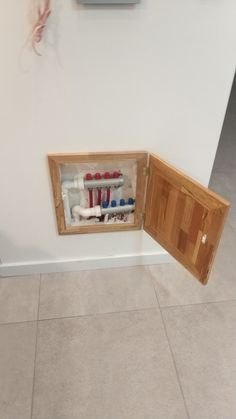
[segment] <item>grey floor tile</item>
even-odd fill
[[[28,323],[11,324],[5,325],[0,325],[0,419],[31,419],[31,411],[32,391],[34,367],[36,332],[36,322]]]
[[[234,210],[236,207],[236,171],[235,174],[235,185],[232,179],[232,175],[224,172],[221,172],[214,170],[212,174],[211,179],[209,184],[209,188],[215,192],[219,194],[229,201],[231,204],[231,206]],[[236,149],[235,151],[235,157],[236,155]]]
[[[182,419],[186,419],[185,409],[169,350],[159,310],[153,309],[130,312],[107,314],[64,319],[39,321],[39,330],[37,351],[33,415],[33,419]]]
[[[220,142],[219,147],[217,150],[217,152],[215,160],[213,169],[213,173],[216,171],[230,175],[236,173],[236,169],[235,158],[236,149],[235,144],[233,144],[230,140],[231,138],[235,139],[235,136],[236,126],[229,129],[227,133],[225,132]],[[229,138],[226,137],[229,136]]]
[[[150,266],[149,268],[158,297],[161,307],[169,306],[191,304],[205,302],[212,302],[236,299],[236,261],[235,257],[236,241],[236,235],[232,228],[227,226],[221,241],[210,276],[208,284],[205,286],[201,285],[191,274],[178,263],[167,264]]]
[[[236,128],[236,78],[235,78],[231,93],[231,94],[224,122],[220,140],[215,159],[213,171],[217,170],[222,171],[226,174],[234,175],[234,180],[236,177],[236,162],[235,164],[236,146],[235,136]]]
[[[228,166],[226,171],[222,166],[220,172],[214,168],[211,177],[209,186],[212,190],[221,195],[229,201],[231,205],[227,219],[227,224],[236,229],[236,162],[235,164],[235,170],[229,168]],[[231,158],[236,161],[235,155],[236,157],[236,141],[235,144],[235,149],[231,153]],[[228,159],[227,155],[222,154],[222,158]]]
[[[13,277],[0,278],[0,323],[18,322],[36,320],[37,318],[38,307],[39,293],[39,286],[40,282],[39,275],[33,275],[29,276]]]
[[[234,230],[235,238],[236,236],[235,232],[236,228],[236,191],[230,200],[231,204],[231,205],[228,216],[227,221],[228,225],[232,227]],[[236,181],[236,174],[235,176],[235,183]],[[236,153],[235,154],[236,156]]]
[[[150,275],[144,267],[131,267],[133,268],[112,269],[63,273],[46,275],[42,275],[39,318],[53,318],[87,314],[111,312],[153,307],[157,305],[156,299],[151,280]]]
[[[210,184],[209,186],[212,190],[221,195],[229,201],[231,205],[227,219],[227,224],[236,229],[236,167],[234,173],[230,172],[228,173],[215,171],[214,169],[212,174]],[[232,156],[236,156],[236,148],[235,150]]]
[[[233,228],[235,236],[236,238],[236,206],[234,206],[231,210],[229,214],[228,224]]]
[[[186,402],[191,419],[235,419],[236,417],[236,342],[236,302],[226,302],[222,303],[218,303],[168,308],[162,309],[163,315],[176,363]]]
[[[217,157],[217,159],[214,165],[214,171],[222,172],[229,175],[229,176],[233,175],[235,179],[236,172],[235,163],[235,159],[229,158],[229,155],[226,154],[221,157]],[[232,151],[231,153],[235,155],[235,152]],[[209,187],[211,188],[211,184]],[[224,197],[224,192],[223,195]]]

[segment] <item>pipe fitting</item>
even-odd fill
[[[104,178],[100,179],[84,180],[84,186],[86,189],[101,188],[116,187],[123,186],[124,184],[124,178],[122,175],[118,178],[110,178],[106,179]]]
[[[100,206],[96,206],[91,208],[85,208],[78,205],[77,205],[72,208],[72,214],[75,219],[78,219],[78,216],[85,217],[83,218],[95,217],[99,217],[102,215],[101,212],[101,208]]]

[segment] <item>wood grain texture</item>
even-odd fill
[[[144,229],[174,257],[182,264],[203,284],[207,283],[213,261],[220,238],[227,213],[230,204],[225,200],[213,192],[209,190],[160,159],[156,155],[151,155],[149,165],[150,173],[147,187],[145,213],[145,218]],[[205,245],[202,241],[204,234],[207,238]]]
[[[57,224],[59,234],[83,234],[103,232],[109,232],[133,230],[137,230],[142,228],[142,216],[144,209],[144,197],[146,181],[146,177],[144,175],[144,170],[147,165],[147,160],[148,154],[144,151],[129,151],[125,152],[103,152],[63,154],[52,154],[48,155],[48,159],[51,178],[55,210],[56,214]],[[70,164],[93,162],[103,162],[112,161],[116,162],[119,161],[136,160],[137,164],[137,181],[135,207],[134,218],[134,223],[124,224],[106,224],[88,225],[67,227],[65,222],[63,202],[61,192],[60,169],[60,165],[65,164]]]

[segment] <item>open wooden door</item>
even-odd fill
[[[144,230],[148,233],[195,276],[201,283],[206,284],[214,257],[219,241],[229,206],[229,203],[225,200],[174,168],[154,155],[151,155],[149,165],[149,175],[146,198]]]

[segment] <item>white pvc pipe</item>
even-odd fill
[[[76,177],[75,176],[73,180],[68,180],[63,182],[61,186],[63,203],[64,207],[65,221],[67,226],[69,225],[70,227],[71,223],[71,210],[69,202],[69,189],[74,188],[78,188],[79,183],[79,179]]]
[[[65,218],[65,222],[67,226],[71,224],[71,213],[69,201],[68,190],[67,190],[63,192],[62,191],[62,195],[64,210]]]
[[[79,220],[79,216],[81,216],[85,218],[94,217],[100,217],[101,215],[110,214],[126,213],[130,213],[135,209],[135,205],[127,205],[114,207],[102,208],[100,206],[96,206],[92,208],[84,208],[80,206],[77,205],[72,208],[72,214],[75,220],[77,221]]]
[[[62,190],[67,190],[72,188],[76,188],[82,190],[86,188],[88,189],[110,187],[116,187],[123,186],[124,182],[124,177],[122,176],[118,177],[120,178],[103,179],[99,179],[85,180],[79,176],[75,176],[73,180],[68,180],[63,182],[62,185]]]
[[[96,206],[92,208],[85,208],[78,205],[77,205],[72,208],[72,214],[74,218],[74,219],[78,220],[78,217],[81,216],[85,218],[94,217],[99,217],[102,215],[101,212],[101,208],[100,206]]]
[[[123,206],[111,207],[105,208],[101,208],[101,211],[102,215],[105,214],[114,214],[131,212],[135,209],[135,205],[125,205]]]

